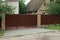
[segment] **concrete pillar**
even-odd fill
[[[2,13],[2,19],[1,24],[2,30],[5,30],[5,13]]]
[[[37,14],[37,27],[41,27],[41,15],[39,14]]]

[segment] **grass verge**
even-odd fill
[[[0,29],[0,36],[3,36],[4,32],[5,31]]]
[[[47,27],[44,28],[48,29],[59,30],[60,30],[60,24],[56,24],[52,25],[48,25]]]

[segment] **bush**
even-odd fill
[[[24,13],[24,8],[25,10],[26,6],[24,3],[24,0],[19,0],[19,13],[22,14]]]
[[[57,2],[51,2],[51,3],[46,5],[46,7],[47,7],[45,12],[46,12],[52,15],[60,15],[60,1],[58,0],[55,1]],[[58,1],[59,1],[59,2],[58,3]]]

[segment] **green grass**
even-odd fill
[[[0,29],[0,36],[3,36],[4,32],[4,31]]]
[[[48,29],[59,30],[60,30],[60,24],[56,24],[54,25],[50,25],[44,28]]]

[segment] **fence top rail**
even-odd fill
[[[60,15],[52,15],[46,14],[48,15],[38,14],[4,14],[7,15],[36,15],[47,16],[60,16]]]
[[[7,15],[36,15],[34,14],[4,14]]]
[[[13,15],[43,15],[41,14],[35,13],[37,14],[10,14]],[[9,14],[8,13],[8,15],[9,15]]]

